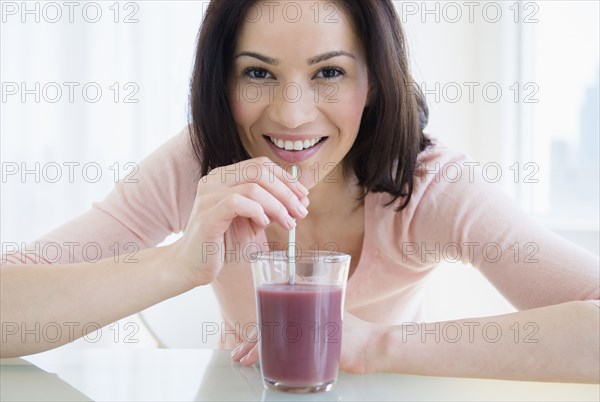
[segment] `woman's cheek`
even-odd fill
[[[352,132],[357,132],[358,130],[366,102],[366,90],[357,90],[348,93],[343,99],[343,101],[336,103],[336,109],[334,112],[340,122],[344,126],[345,130]]]
[[[228,97],[233,117],[237,125],[248,127],[259,121],[270,104],[268,96],[261,96],[261,93],[255,95],[251,92],[255,89],[251,88],[246,91],[242,91],[242,96],[237,95]]]
[[[240,125],[245,120],[244,117],[244,107],[241,102],[230,97],[229,99],[229,103],[232,114],[232,116],[236,124],[236,125]]]

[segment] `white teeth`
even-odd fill
[[[287,150],[293,150],[298,151],[309,148],[313,146],[319,142],[323,137],[318,138],[314,138],[310,140],[300,140],[292,141],[288,140],[276,139],[272,137],[269,137],[270,141],[279,148]]]

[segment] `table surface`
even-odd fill
[[[505,381],[415,376],[383,373],[356,375],[340,372],[337,385],[331,392],[306,395],[289,394],[263,389],[258,366],[243,367],[232,362],[228,351],[200,349],[58,349],[20,359],[1,359],[0,397],[1,401],[24,400],[100,400],[104,401],[115,400],[178,400],[182,401],[205,400],[304,400],[308,401],[343,400],[445,400],[476,401],[501,400],[598,401],[600,397],[600,385]]]

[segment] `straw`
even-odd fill
[[[295,262],[295,227],[289,231],[288,242],[288,247],[289,269],[289,284],[294,286],[295,278],[295,267],[296,269]],[[297,177],[297,165],[292,165],[292,176],[295,180]]]

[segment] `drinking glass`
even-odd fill
[[[305,252],[290,258],[285,251],[271,251],[253,254],[251,263],[256,294],[259,341],[260,366],[264,385],[269,388],[288,392],[303,393],[329,391],[336,383],[341,351],[343,310],[346,285],[351,257],[347,254],[328,251],[313,251]],[[289,272],[294,271],[293,278]]]

